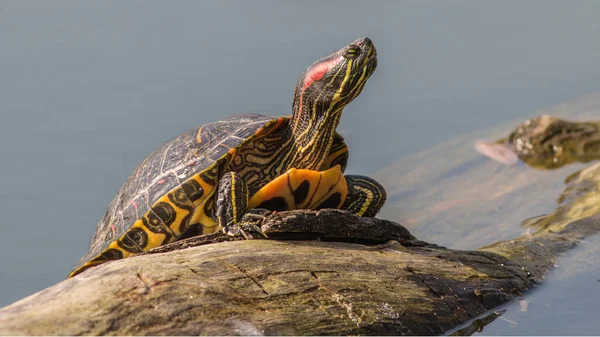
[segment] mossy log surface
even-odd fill
[[[100,265],[0,310],[0,333],[16,335],[79,335],[83,334],[204,335],[304,335],[405,334],[432,335],[448,331],[506,302],[534,285],[553,264],[554,252],[536,244],[534,234],[482,251],[457,251],[419,241],[402,226],[386,220],[356,217],[343,211],[327,210],[318,212],[308,211],[283,212],[270,216],[261,226],[272,240],[232,240],[218,234],[203,240],[194,238],[167,248],[168,252],[148,254]],[[573,242],[564,238],[556,240],[550,237],[551,242]],[[495,249],[501,250],[504,256],[493,253]],[[561,233],[551,233],[557,239]]]

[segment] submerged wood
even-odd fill
[[[571,248],[581,239],[600,230],[600,219],[597,210],[573,216],[570,205],[594,202],[590,198],[598,195],[598,183],[589,183],[600,175],[600,166],[595,165],[569,180],[564,197],[566,201],[556,212],[531,224],[536,232],[474,251],[452,250],[418,240],[403,227],[393,222],[374,218],[360,218],[338,210],[281,212],[270,216],[260,226],[271,240],[239,240],[219,234],[179,242],[143,255],[100,265],[15,303],[0,310],[0,335],[83,335],[140,335],[292,335],[425,335],[440,334],[456,328],[512,299],[539,282],[553,265],[556,254]],[[580,184],[586,184],[586,193],[581,193]]]

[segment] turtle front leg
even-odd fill
[[[341,209],[349,211],[358,216],[365,217],[373,217],[378,213],[385,202],[387,195],[384,187],[375,180],[367,176],[355,175],[345,175],[348,190],[346,199],[341,207]]]
[[[386,192],[383,186],[373,179],[365,176],[355,175],[346,175],[345,178],[347,186],[347,196],[341,208],[341,209],[349,211],[359,216],[368,217],[372,217],[376,215],[383,205],[386,199]],[[348,161],[349,154],[348,147],[343,138],[340,134],[336,132],[329,152],[327,157],[320,170],[325,170],[339,164],[343,173]]]
[[[373,179],[365,176],[355,175],[343,175],[340,164],[323,171],[319,171],[293,168],[274,179],[264,186],[250,198],[247,186],[237,173],[231,172],[225,173],[219,182],[218,193],[216,203],[216,216],[219,224],[228,235],[249,237],[266,236],[256,224],[267,215],[274,211],[284,211],[298,209],[310,209],[315,210],[327,208],[347,210],[358,216],[371,217],[377,214],[386,200],[386,192],[382,185]]]
[[[260,236],[266,236],[252,221],[247,221],[252,213],[247,213],[248,209],[249,194],[247,186],[240,176],[235,172],[227,172],[221,177],[218,187],[216,205],[216,216],[218,224],[223,228],[224,233],[233,236],[242,236],[248,239],[252,237],[256,234]],[[263,216],[258,214],[256,216]]]
[[[224,175],[220,180],[217,201],[217,220],[227,234],[249,238],[260,236],[267,237],[257,225],[273,212],[302,209],[340,208],[346,197],[347,189],[344,177],[339,165],[324,171],[318,171],[303,169],[291,169],[269,182],[253,195],[251,199],[247,200],[248,190],[244,183],[236,173],[230,172]]]

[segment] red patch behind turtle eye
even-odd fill
[[[339,61],[342,56],[340,56],[335,58],[322,62],[313,66],[306,75],[304,81],[302,90],[306,88],[316,81],[320,80],[324,75],[327,72],[333,68]]]

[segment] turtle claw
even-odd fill
[[[264,238],[268,239],[268,236],[264,233],[260,227],[253,223],[242,223],[238,225],[238,226],[243,236],[247,239],[255,239]]]
[[[234,224],[229,224],[224,229],[225,233],[230,236],[243,237],[248,240],[262,238],[269,238],[262,230],[260,226],[267,218],[273,212],[269,210],[257,208],[259,209],[252,209],[246,212],[238,223]]]
[[[267,209],[260,208],[257,208],[249,210],[243,215],[241,222],[253,222],[258,223],[264,221],[270,215],[274,213],[274,212]]]
[[[243,237],[247,240],[257,239],[262,238],[269,238],[262,230],[259,226],[252,222],[241,222],[230,226],[224,229],[226,234],[229,236],[239,237]]]

